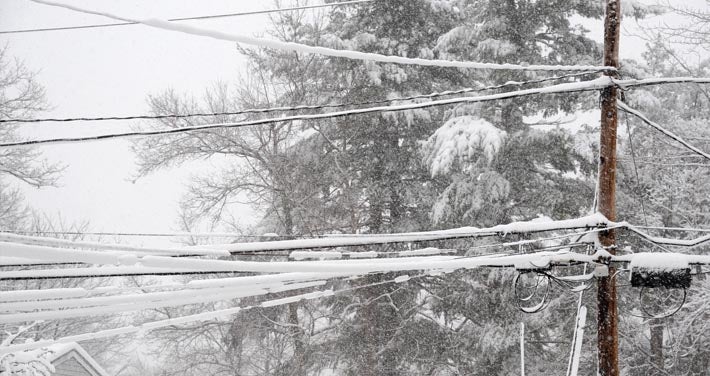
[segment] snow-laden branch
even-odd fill
[[[82,13],[101,16],[120,21],[142,24],[154,28],[220,40],[295,52],[318,54],[327,56],[386,63],[426,66],[485,69],[543,71],[575,71],[594,70],[601,71],[605,70],[615,71],[615,67],[609,67],[585,65],[535,65],[503,64],[461,61],[440,60],[417,58],[411,58],[347,50],[340,50],[323,47],[316,47],[292,42],[288,42],[235,34],[226,33],[206,28],[200,28],[153,18],[141,20],[88,9],[58,2],[43,0],[29,0],[37,3],[59,7]]]
[[[37,321],[27,326],[22,326],[14,333],[7,333],[7,337],[0,343],[0,376],[22,375],[35,376],[51,376],[55,370],[49,359],[52,351],[42,348],[29,349],[14,352],[2,350],[15,346],[13,343],[17,338],[37,324]],[[33,341],[25,341],[25,343],[30,343]]]

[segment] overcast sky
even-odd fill
[[[97,29],[0,35],[0,45],[7,44],[11,55],[21,58],[30,69],[39,71],[37,80],[46,87],[48,100],[54,109],[40,115],[58,117],[147,114],[146,96],[169,88],[199,96],[207,86],[218,80],[228,82],[236,79],[244,60],[236,53],[235,44],[135,25]],[[84,144],[45,146],[41,149],[48,160],[61,162],[67,167],[58,187],[24,190],[30,205],[53,215],[59,214],[69,222],[88,220],[93,231],[156,232],[176,230],[177,203],[184,190],[184,183],[191,173],[202,167],[194,163],[175,169],[163,171],[132,183],[130,178],[135,172],[134,159],[125,141],[111,140]],[[203,0],[197,1],[153,0],[149,1],[61,0],[65,3],[142,18],[153,17],[170,18],[264,9],[272,7],[271,1]],[[98,16],[89,16],[58,8],[40,5],[24,0],[0,0],[0,30],[35,28],[115,22]],[[101,122],[70,125],[51,123],[23,126],[26,135],[36,137],[79,135],[112,131],[130,126],[129,122]],[[218,29],[226,32],[248,34],[262,32],[268,17],[261,15],[189,22],[194,25]],[[628,32],[620,44],[624,57],[638,58],[644,43],[628,38]],[[585,22],[596,40],[601,40],[601,21]],[[246,208],[240,213],[248,223],[250,214]],[[705,6],[704,0],[695,0],[690,2]],[[632,22],[627,22],[626,29],[634,30]]]
[[[205,87],[218,80],[233,81],[237,76],[243,61],[233,44],[152,29],[142,26],[119,27],[83,30],[1,35],[0,44],[8,43],[10,54],[23,59],[28,68],[39,71],[38,79],[44,86],[53,109],[40,115],[57,117],[147,114],[146,96],[169,88],[199,96]],[[196,171],[195,164],[161,172],[139,180],[135,184],[130,181],[136,170],[133,156],[126,141],[115,141],[41,147],[47,159],[60,162],[67,166],[58,188],[26,189],[27,199],[32,206],[52,214],[59,214],[70,222],[88,220],[95,231],[157,232],[175,230],[177,203],[184,190],[183,185],[190,174]],[[235,12],[262,9],[268,5],[257,2],[211,1],[91,1],[71,1],[70,3],[140,17],[152,16],[166,18]],[[1,0],[0,5],[0,26],[5,30],[114,22],[101,17],[78,14],[67,10],[35,4],[24,0]],[[28,135],[46,137],[106,132],[130,126],[128,122],[97,122],[72,125],[51,122],[22,127]],[[251,34],[262,31],[267,16],[249,16],[191,22],[231,32]]]

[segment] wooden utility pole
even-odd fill
[[[610,220],[616,220],[616,204],[615,200],[616,182],[616,153],[618,116],[616,103],[617,99],[617,88],[612,86],[602,92],[598,194],[599,211]],[[617,295],[614,270],[610,265],[608,276],[598,278],[597,304],[598,310],[597,318],[598,328],[598,375],[603,376],[619,376],[618,357],[618,328]],[[619,42],[621,15],[621,0],[606,0],[606,8],[604,40],[604,66],[619,68]],[[600,242],[610,253],[615,254],[615,233],[613,229],[600,233]],[[605,71],[605,75],[616,77],[616,71]]]

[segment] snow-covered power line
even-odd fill
[[[185,17],[173,18],[167,19],[167,21],[183,21],[198,20],[215,19],[233,17],[265,14],[286,12],[311,9],[349,5],[354,5],[362,3],[372,2],[378,0],[353,0],[351,1],[336,2],[321,4],[311,5],[272,9],[268,9],[253,11],[229,13],[209,15]],[[5,34],[14,34],[38,32],[45,32],[101,28],[121,26],[136,25],[140,23],[134,22],[119,22],[121,23],[100,24],[73,26],[28,29],[10,30],[0,31],[0,35]]]
[[[249,309],[271,307],[283,305],[304,300],[313,300],[386,284],[402,283],[412,279],[425,277],[427,274],[412,276],[400,276],[393,279],[336,290],[331,289],[300,294],[278,299],[267,300],[255,305],[243,307],[236,307],[167,319],[149,322],[138,325],[133,325],[63,337],[52,340],[42,340],[0,347],[0,355],[13,352],[39,348],[58,343],[64,343],[111,337],[113,336],[137,333],[146,333],[156,329],[198,321],[204,321],[224,318]]]
[[[235,34],[231,34],[205,28],[199,28],[158,19],[147,19],[141,20],[93,10],[48,0],[29,0],[37,3],[59,7],[82,13],[102,16],[116,20],[126,22],[138,23],[155,28],[215,39],[295,52],[319,54],[327,56],[386,63],[427,66],[462,68],[536,71],[556,71],[617,70],[612,67],[608,67],[585,65],[537,65],[505,64],[428,59],[420,58],[410,58],[392,55],[386,55],[348,50],[341,50],[323,47],[310,46],[298,43],[281,41]]]
[[[122,138],[144,137],[175,134],[194,131],[198,131],[221,128],[236,128],[298,120],[313,120],[374,113],[403,111],[424,108],[463,103],[472,103],[499,100],[534,95],[590,91],[602,89],[613,85],[615,83],[609,77],[605,76],[592,80],[580,82],[559,84],[541,88],[528,89],[473,97],[460,97],[426,102],[345,110],[341,111],[316,114],[305,114],[237,122],[198,125],[171,129],[138,131],[105,134],[94,136],[57,138],[49,139],[20,141],[0,144],[0,148],[20,147],[47,144],[64,144]]]
[[[0,307],[1,312],[19,313],[40,310],[41,316],[26,318],[30,321],[42,317],[59,318],[51,314],[49,310],[97,307],[111,307],[116,308],[115,313],[172,306],[177,306],[196,303],[204,303],[283,292],[324,285],[328,278],[327,274],[322,277],[308,282],[289,283],[273,282],[269,284],[261,284],[229,286],[222,286],[207,288],[184,288],[179,290],[135,293],[103,296],[68,298],[59,299],[5,302]],[[83,311],[82,315],[104,314],[99,311]],[[1,320],[8,319],[0,314]],[[71,312],[67,312],[70,317],[74,317]]]
[[[192,290],[186,290],[139,294],[134,294],[78,299],[67,302],[67,306],[58,309],[42,310],[31,309],[32,305],[54,308],[55,305],[62,306],[62,301],[48,301],[43,305],[37,302],[29,303],[7,303],[2,305],[8,309],[20,308],[34,312],[6,313],[0,314],[0,323],[13,323],[31,321],[98,316],[151,309],[180,306],[188,304],[197,304],[251,297],[321,286],[326,283],[322,281],[308,282],[276,286],[249,286],[242,288],[233,288],[223,287],[215,289],[208,289],[197,292]]]
[[[644,239],[645,239],[654,244],[660,245],[664,245],[684,247],[695,247],[706,243],[710,243],[710,235],[703,236],[692,239],[672,239],[661,237],[653,236],[649,235],[633,226],[626,226],[627,229],[635,233]]]
[[[142,254],[156,254],[178,256],[195,256],[200,255],[209,256],[229,256],[228,252],[212,249],[202,249],[198,246],[189,248],[183,247],[139,247],[123,244],[111,244],[96,242],[79,241],[47,237],[30,236],[7,233],[0,233],[0,242],[4,242],[55,247],[66,247],[74,249],[126,252]],[[19,258],[25,256],[15,256]]]
[[[292,262],[290,270],[299,270],[301,266],[308,265],[306,271],[311,272],[323,273],[324,277],[330,277],[334,274],[339,277],[358,276],[371,273],[424,271],[438,273],[446,273],[461,269],[473,269],[483,267],[513,267],[520,270],[537,270],[559,265],[568,265],[578,263],[602,264],[613,263],[630,263],[632,267],[665,267],[669,264],[675,266],[706,265],[710,264],[710,256],[678,254],[639,253],[620,256],[614,256],[602,249],[591,255],[586,255],[570,252],[540,252],[529,254],[495,257],[486,256],[457,258],[441,257],[431,257],[415,259],[373,260],[362,262],[347,261],[329,262],[325,261],[313,262]],[[59,309],[44,311],[0,314],[0,323],[22,322],[36,320],[67,318],[101,315],[160,307],[230,299],[249,296],[262,295],[275,291],[288,291],[318,285],[318,281],[289,284],[277,283],[265,286],[246,285],[243,289],[226,286],[205,290],[201,293],[177,291],[94,298],[69,304],[79,308]],[[184,260],[204,263],[217,264],[219,260]],[[28,307],[24,302],[10,306]],[[46,302],[47,308],[55,304],[51,302]],[[284,272],[278,268],[269,271]],[[261,263],[275,265],[280,263]],[[318,264],[323,267],[313,268]],[[239,262],[226,262],[234,264]]]
[[[162,268],[135,266],[103,266],[99,267],[89,267],[15,270],[7,271],[0,271],[0,280],[26,280],[88,278],[125,277],[146,276],[210,275],[230,273],[235,274],[244,274],[240,272],[227,272],[223,270],[207,271],[186,270],[173,268]],[[537,251],[549,251],[570,250],[580,247],[587,247],[590,243],[571,243],[563,245],[536,247]],[[356,260],[371,259],[377,258],[377,252],[363,252],[355,254],[354,252],[346,252],[350,259]],[[498,252],[483,256],[488,257],[508,256],[518,254],[526,254],[526,252]],[[36,265],[51,266],[61,266],[65,264],[48,263],[44,264],[21,263],[16,266],[32,267]],[[76,266],[85,266],[85,263],[72,263]],[[481,249],[486,247],[474,247],[467,250]],[[414,256],[419,252],[425,250],[413,250]],[[498,247],[502,247],[509,243],[501,243]],[[256,253],[252,255],[261,255],[264,253]],[[512,242],[508,244],[514,244],[520,242]],[[287,255],[279,255],[285,257]]]
[[[281,273],[276,274],[206,279],[198,279],[187,282],[181,282],[173,281],[156,285],[137,287],[103,286],[90,289],[80,288],[62,288],[27,290],[0,291],[0,302],[36,301],[101,296],[131,292],[161,291],[181,289],[191,289],[195,290],[222,287],[235,287],[271,285],[275,283],[284,284],[311,282],[340,276],[336,274],[310,273]]]
[[[617,101],[617,106],[622,110],[637,117],[638,118],[648,125],[652,127],[665,135],[681,144],[688,149],[701,156],[709,160],[710,160],[710,154],[707,153],[701,150],[684,140],[679,136],[667,130],[658,124],[652,121],[645,116],[637,110],[634,109],[629,106],[621,101]]]
[[[67,144],[79,142],[86,142],[120,138],[147,137],[221,128],[236,128],[298,120],[313,120],[385,112],[393,112],[440,106],[463,103],[471,103],[501,100],[534,95],[567,93],[599,90],[615,85],[627,88],[638,86],[658,85],[668,83],[678,83],[681,78],[631,80],[618,80],[605,76],[592,80],[580,82],[558,84],[540,88],[529,89],[472,97],[461,97],[418,103],[372,107],[317,114],[304,114],[247,121],[198,125],[160,130],[137,131],[105,134],[93,136],[60,138],[20,141],[0,144],[0,148],[20,147],[47,144]]]
[[[451,95],[462,94],[535,84],[594,74],[599,71],[586,71],[531,80],[521,81],[508,81],[502,84],[473,88],[467,88],[401,97],[394,97],[386,99],[341,103],[326,103],[318,105],[287,106],[281,107],[259,108],[220,112],[211,112],[176,114],[158,115],[141,115],[119,116],[53,118],[40,118],[32,119],[22,118],[0,119],[0,123],[30,123],[53,122],[111,121],[120,120],[147,120],[176,119],[198,117],[239,115],[257,113],[286,112],[290,111],[313,110],[329,108],[337,108],[383,104],[421,99],[428,99]]]
[[[60,268],[33,270],[0,271],[0,281],[7,280],[21,281],[22,280],[55,279],[80,278],[82,279],[91,278],[125,277],[146,276],[191,276],[204,275],[225,274],[225,272],[217,272],[209,271],[205,272],[193,271],[183,271],[172,268],[126,267],[128,266],[103,266],[105,267],[83,268]]]
[[[634,227],[640,229],[659,230],[668,231],[691,232],[709,232],[710,234],[710,229],[706,228],[679,227],[652,226],[641,226],[635,225]]]
[[[17,230],[0,230],[0,233],[9,234],[35,236],[41,235],[46,236],[50,235],[55,236],[103,236],[138,237],[184,237],[207,238],[223,237],[228,238],[277,238],[281,237],[293,238],[293,236],[270,234],[255,235],[253,234],[243,234],[236,232],[131,232],[109,231],[89,231],[85,232],[75,231],[39,231]]]
[[[176,252],[192,253],[209,252],[214,251],[216,255],[239,254],[245,252],[291,250],[402,243],[479,237],[510,234],[523,234],[559,230],[606,228],[615,226],[598,213],[578,218],[554,221],[522,221],[485,228],[467,227],[423,232],[359,235],[349,235],[334,237],[256,242],[217,244],[170,249]],[[6,243],[5,247],[0,247],[0,257],[18,257],[35,260],[65,262],[83,262],[97,264],[122,265],[132,265],[144,256],[152,253],[141,248],[119,245],[111,245],[111,250],[124,252],[102,253],[85,251],[89,249],[103,249],[101,243],[72,242],[67,240],[21,236],[12,237],[29,244]],[[71,247],[80,249],[66,249],[61,247]]]

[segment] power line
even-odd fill
[[[684,82],[710,82],[710,78],[699,78],[678,77],[636,80],[618,80],[605,76],[592,80],[560,84],[539,88],[514,91],[474,97],[461,97],[421,103],[413,103],[401,105],[372,107],[317,114],[305,114],[275,118],[271,118],[237,122],[208,124],[160,130],[123,132],[81,137],[69,137],[49,139],[20,141],[0,144],[0,148],[18,147],[45,144],[52,144],[71,143],[119,138],[142,137],[175,134],[194,131],[201,131],[219,128],[236,128],[298,120],[312,120],[382,112],[394,112],[454,104],[482,102],[507,99],[535,95],[580,92],[598,90],[612,86],[618,86],[623,88]],[[700,152],[702,156],[710,159],[708,155],[693,147],[695,153]],[[662,129],[656,123],[652,125],[666,134],[672,134]],[[627,105],[620,105],[630,109]],[[640,116],[637,111],[635,115]]]
[[[65,231],[28,231],[0,230],[0,240],[2,240],[2,234],[15,235],[32,235],[14,239],[5,238],[6,241],[23,242],[18,240],[27,240],[31,241],[38,238],[43,240],[52,241],[56,240],[74,242],[74,241],[58,238],[45,238],[35,236],[37,235],[47,235],[60,236],[64,235],[77,236],[115,236],[138,237],[172,237],[221,238],[225,237],[232,238],[252,238],[257,239],[261,238],[290,240],[303,239],[341,238],[345,237],[350,238],[383,237],[402,236],[402,233],[364,234],[337,234],[304,235],[252,234],[243,234],[232,232],[202,232],[198,233],[184,232],[91,232]],[[460,232],[450,231],[447,235],[461,235],[470,234],[470,232]],[[418,233],[417,236],[426,236],[426,233]],[[428,236],[439,236],[439,234],[433,233]],[[132,250],[129,248],[122,248],[119,250]],[[160,251],[169,253],[168,249]],[[639,228],[647,228],[642,226],[635,226]],[[100,243],[91,243],[92,246]],[[694,231],[692,228],[687,231]],[[558,236],[563,238],[568,236]],[[141,250],[151,250],[147,248]],[[710,229],[704,230],[710,232]],[[598,230],[590,230],[593,232]],[[76,245],[76,243],[68,245]]]
[[[231,232],[200,233],[182,232],[120,232],[116,231],[104,232],[99,231],[97,232],[59,231],[28,231],[0,230],[0,233],[23,235],[31,235],[35,236],[40,235],[65,236],[114,236],[137,237],[196,237],[209,238],[213,237],[256,238],[289,238],[287,239],[298,238],[323,237],[327,235],[317,236],[304,236],[275,235],[266,234],[262,235],[246,234]]]
[[[637,228],[656,230],[672,231],[695,232],[710,232],[710,229],[706,228],[695,228],[675,227],[653,226],[633,226]]]
[[[540,88],[521,90],[475,97],[461,97],[421,103],[413,103],[400,105],[373,107],[364,108],[317,114],[305,114],[274,118],[262,119],[238,122],[210,124],[160,130],[136,131],[105,134],[94,136],[68,137],[38,140],[30,140],[6,143],[0,144],[0,148],[29,146],[45,144],[61,144],[121,138],[142,137],[176,134],[194,131],[202,131],[219,128],[238,128],[256,125],[268,124],[298,120],[313,120],[383,112],[394,112],[454,104],[482,102],[543,94],[566,93],[598,90],[613,85],[613,81],[608,78],[598,78],[598,79],[580,82],[561,84]]]
[[[339,6],[371,2],[377,0],[354,0],[352,1],[347,1],[313,5],[284,8],[262,10],[221,14],[186,17],[166,19],[171,22],[180,21],[214,19],[241,16],[255,15],[275,13],[310,9]],[[76,26],[26,29],[0,31],[0,34],[14,34],[38,32],[45,32],[71,30],[89,29],[121,26],[138,25],[138,22],[118,22],[120,23],[99,24]]]
[[[430,274],[425,273],[412,276],[402,276],[387,280],[335,290],[330,289],[322,291],[318,291],[295,295],[284,298],[267,300],[254,305],[243,307],[236,307],[171,318],[134,325],[63,337],[53,340],[41,340],[33,342],[28,342],[0,347],[0,354],[15,352],[48,346],[52,344],[74,342],[137,333],[146,333],[155,329],[198,321],[213,320],[236,314],[244,310],[282,305],[303,300],[310,300],[342,294],[385,284],[402,283],[409,280],[427,277]]]
[[[648,226],[647,214],[646,212],[645,201],[643,193],[641,189],[641,183],[638,171],[635,152],[633,142],[633,138],[632,133],[630,127],[629,117],[625,116],[626,129],[628,136],[633,167],[634,172],[636,180],[636,186],[637,194],[641,204],[642,212],[645,226]]]
[[[441,231],[436,231],[378,234],[360,234],[274,241],[202,245],[190,247],[172,248],[147,248],[118,244],[109,244],[50,238],[23,236],[10,234],[0,234],[0,241],[4,241],[1,255],[46,261],[50,260],[59,262],[76,261],[103,264],[122,264],[121,257],[128,253],[140,255],[152,254],[173,255],[198,254],[218,256],[227,256],[244,252],[273,251],[286,251],[310,249],[390,244],[483,237],[505,234],[522,234],[561,230],[570,230],[584,228],[591,231],[595,231],[606,228],[608,224],[602,216],[590,215],[572,220],[564,220],[541,223],[519,222],[487,228],[460,228]],[[89,250],[122,251],[122,254],[79,251],[72,253],[72,250],[58,247],[72,248],[76,250]],[[81,259],[68,259],[77,254]],[[526,224],[524,229],[517,228],[522,224]],[[86,257],[92,258],[89,262]]]
[[[29,0],[38,3],[67,9],[77,12],[101,16],[124,22],[138,23],[155,28],[231,42],[241,43],[250,45],[294,52],[308,53],[359,60],[398,64],[441,67],[476,69],[520,70],[525,71],[576,71],[595,70],[616,71],[616,68],[588,65],[535,65],[487,63],[468,61],[456,61],[435,59],[411,58],[394,55],[386,55],[348,50],[341,50],[323,47],[318,47],[292,42],[288,42],[236,34],[232,34],[205,28],[199,28],[158,19],[147,19],[141,20],[83,8],[47,0]]]
[[[637,117],[645,123],[659,131],[668,137],[676,141],[681,144],[688,149],[701,156],[709,160],[710,160],[710,155],[697,148],[673,133],[667,130],[658,124],[652,121],[645,116],[643,114],[620,101],[617,101],[617,106],[622,110]]]
[[[234,111],[179,114],[151,115],[113,116],[95,117],[44,118],[33,119],[0,119],[0,123],[25,123],[58,122],[100,121],[127,120],[147,120],[174,119],[198,117],[240,115],[254,113],[263,113],[321,109],[392,103],[392,102],[434,98],[444,96],[477,92],[548,82],[597,73],[600,71],[584,71],[586,72],[574,73],[525,81],[509,81],[503,84],[474,88],[464,88],[457,90],[453,90],[386,99],[341,103],[313,105],[291,106],[247,109]]]

